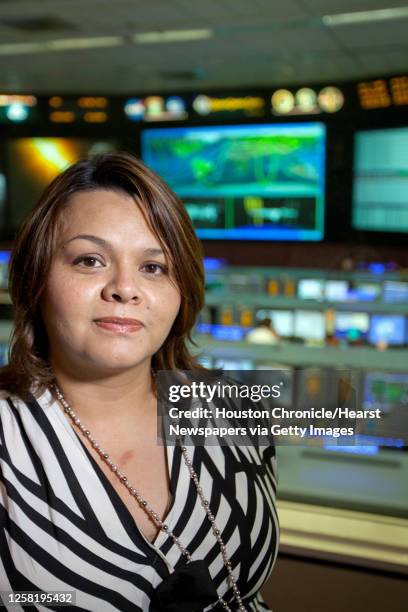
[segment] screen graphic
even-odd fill
[[[7,174],[8,181],[7,190],[10,221],[13,228],[18,228],[35,204],[45,188],[56,176],[71,164],[83,158],[99,153],[105,153],[115,150],[115,145],[112,141],[62,138],[18,138],[7,143],[6,150]]]
[[[387,232],[408,232],[408,128],[395,128],[357,132],[355,139],[354,164],[353,207],[352,222],[354,229]]]
[[[165,180],[182,199],[193,222],[199,237],[205,239],[289,240],[293,241],[322,240],[324,233],[325,127],[322,123],[289,124],[147,129],[142,133],[142,156],[145,162]]]

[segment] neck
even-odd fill
[[[155,395],[151,372],[150,363],[146,362],[137,369],[127,372],[123,372],[101,378],[76,377],[60,368],[53,366],[57,384],[65,398],[75,412],[87,423],[102,423],[109,420],[112,424],[129,420],[131,417],[139,418],[148,411],[150,412],[155,400]]]

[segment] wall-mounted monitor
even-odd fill
[[[61,172],[71,164],[83,158],[99,153],[104,153],[115,150],[116,146],[114,142],[101,139],[97,140],[65,138],[41,138],[18,138],[8,141],[5,148],[7,172],[7,193],[8,221],[12,229],[17,229],[36,203],[46,186]]]
[[[360,131],[356,133],[354,147],[354,168],[352,214],[352,225],[355,229],[379,232],[395,232],[404,233],[408,232],[408,127]]]
[[[325,127],[321,122],[282,124],[145,129],[140,137],[142,156],[147,165],[163,177],[183,201],[201,239],[296,241],[320,241],[324,236],[325,180]]]

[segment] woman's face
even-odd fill
[[[124,193],[100,189],[95,191],[80,192],[72,196],[64,213],[62,226],[46,286],[41,299],[41,310],[48,337],[50,350],[49,357],[54,370],[61,369],[76,374],[108,375],[138,367],[142,364],[150,366],[151,357],[163,344],[179,311],[180,294],[159,242],[149,229],[134,199]],[[119,319],[133,319],[135,323],[124,321]],[[108,318],[112,320],[99,321]]]

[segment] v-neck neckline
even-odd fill
[[[160,529],[152,541],[149,540],[140,527],[121,497],[87,447],[76,431],[71,427],[75,435],[84,449],[88,459],[97,475],[101,480],[108,495],[115,498],[115,507],[120,514],[125,517],[128,522],[131,522],[137,533],[148,545],[159,550],[163,542],[161,539],[165,540],[168,536]],[[172,459],[170,460],[169,448],[166,444],[166,466],[168,473],[168,479],[171,497],[171,502],[165,515],[161,520],[168,525],[171,521],[171,517],[175,504],[175,494],[173,490],[173,484],[171,479],[172,467]],[[177,447],[173,448],[175,453]],[[137,505],[137,500],[134,501]]]
[[[48,388],[36,401],[43,399],[48,400],[50,407],[70,434],[74,436],[85,453],[85,456],[91,466],[93,471],[102,483],[107,495],[114,500],[114,508],[118,515],[118,519],[124,519],[126,523],[131,524],[137,535],[150,547],[161,553],[160,549],[168,537],[168,533],[164,532],[160,529],[152,541],[148,539],[139,526],[119,494],[87,447],[77,431],[73,427],[69,418],[64,412]],[[171,523],[176,501],[175,497],[177,488],[177,482],[175,478],[173,480],[173,465],[176,452],[181,454],[181,449],[179,445],[175,445],[171,447],[164,442],[166,449],[166,466],[171,498],[171,502],[165,515],[161,520],[169,526],[169,530],[171,530]]]

